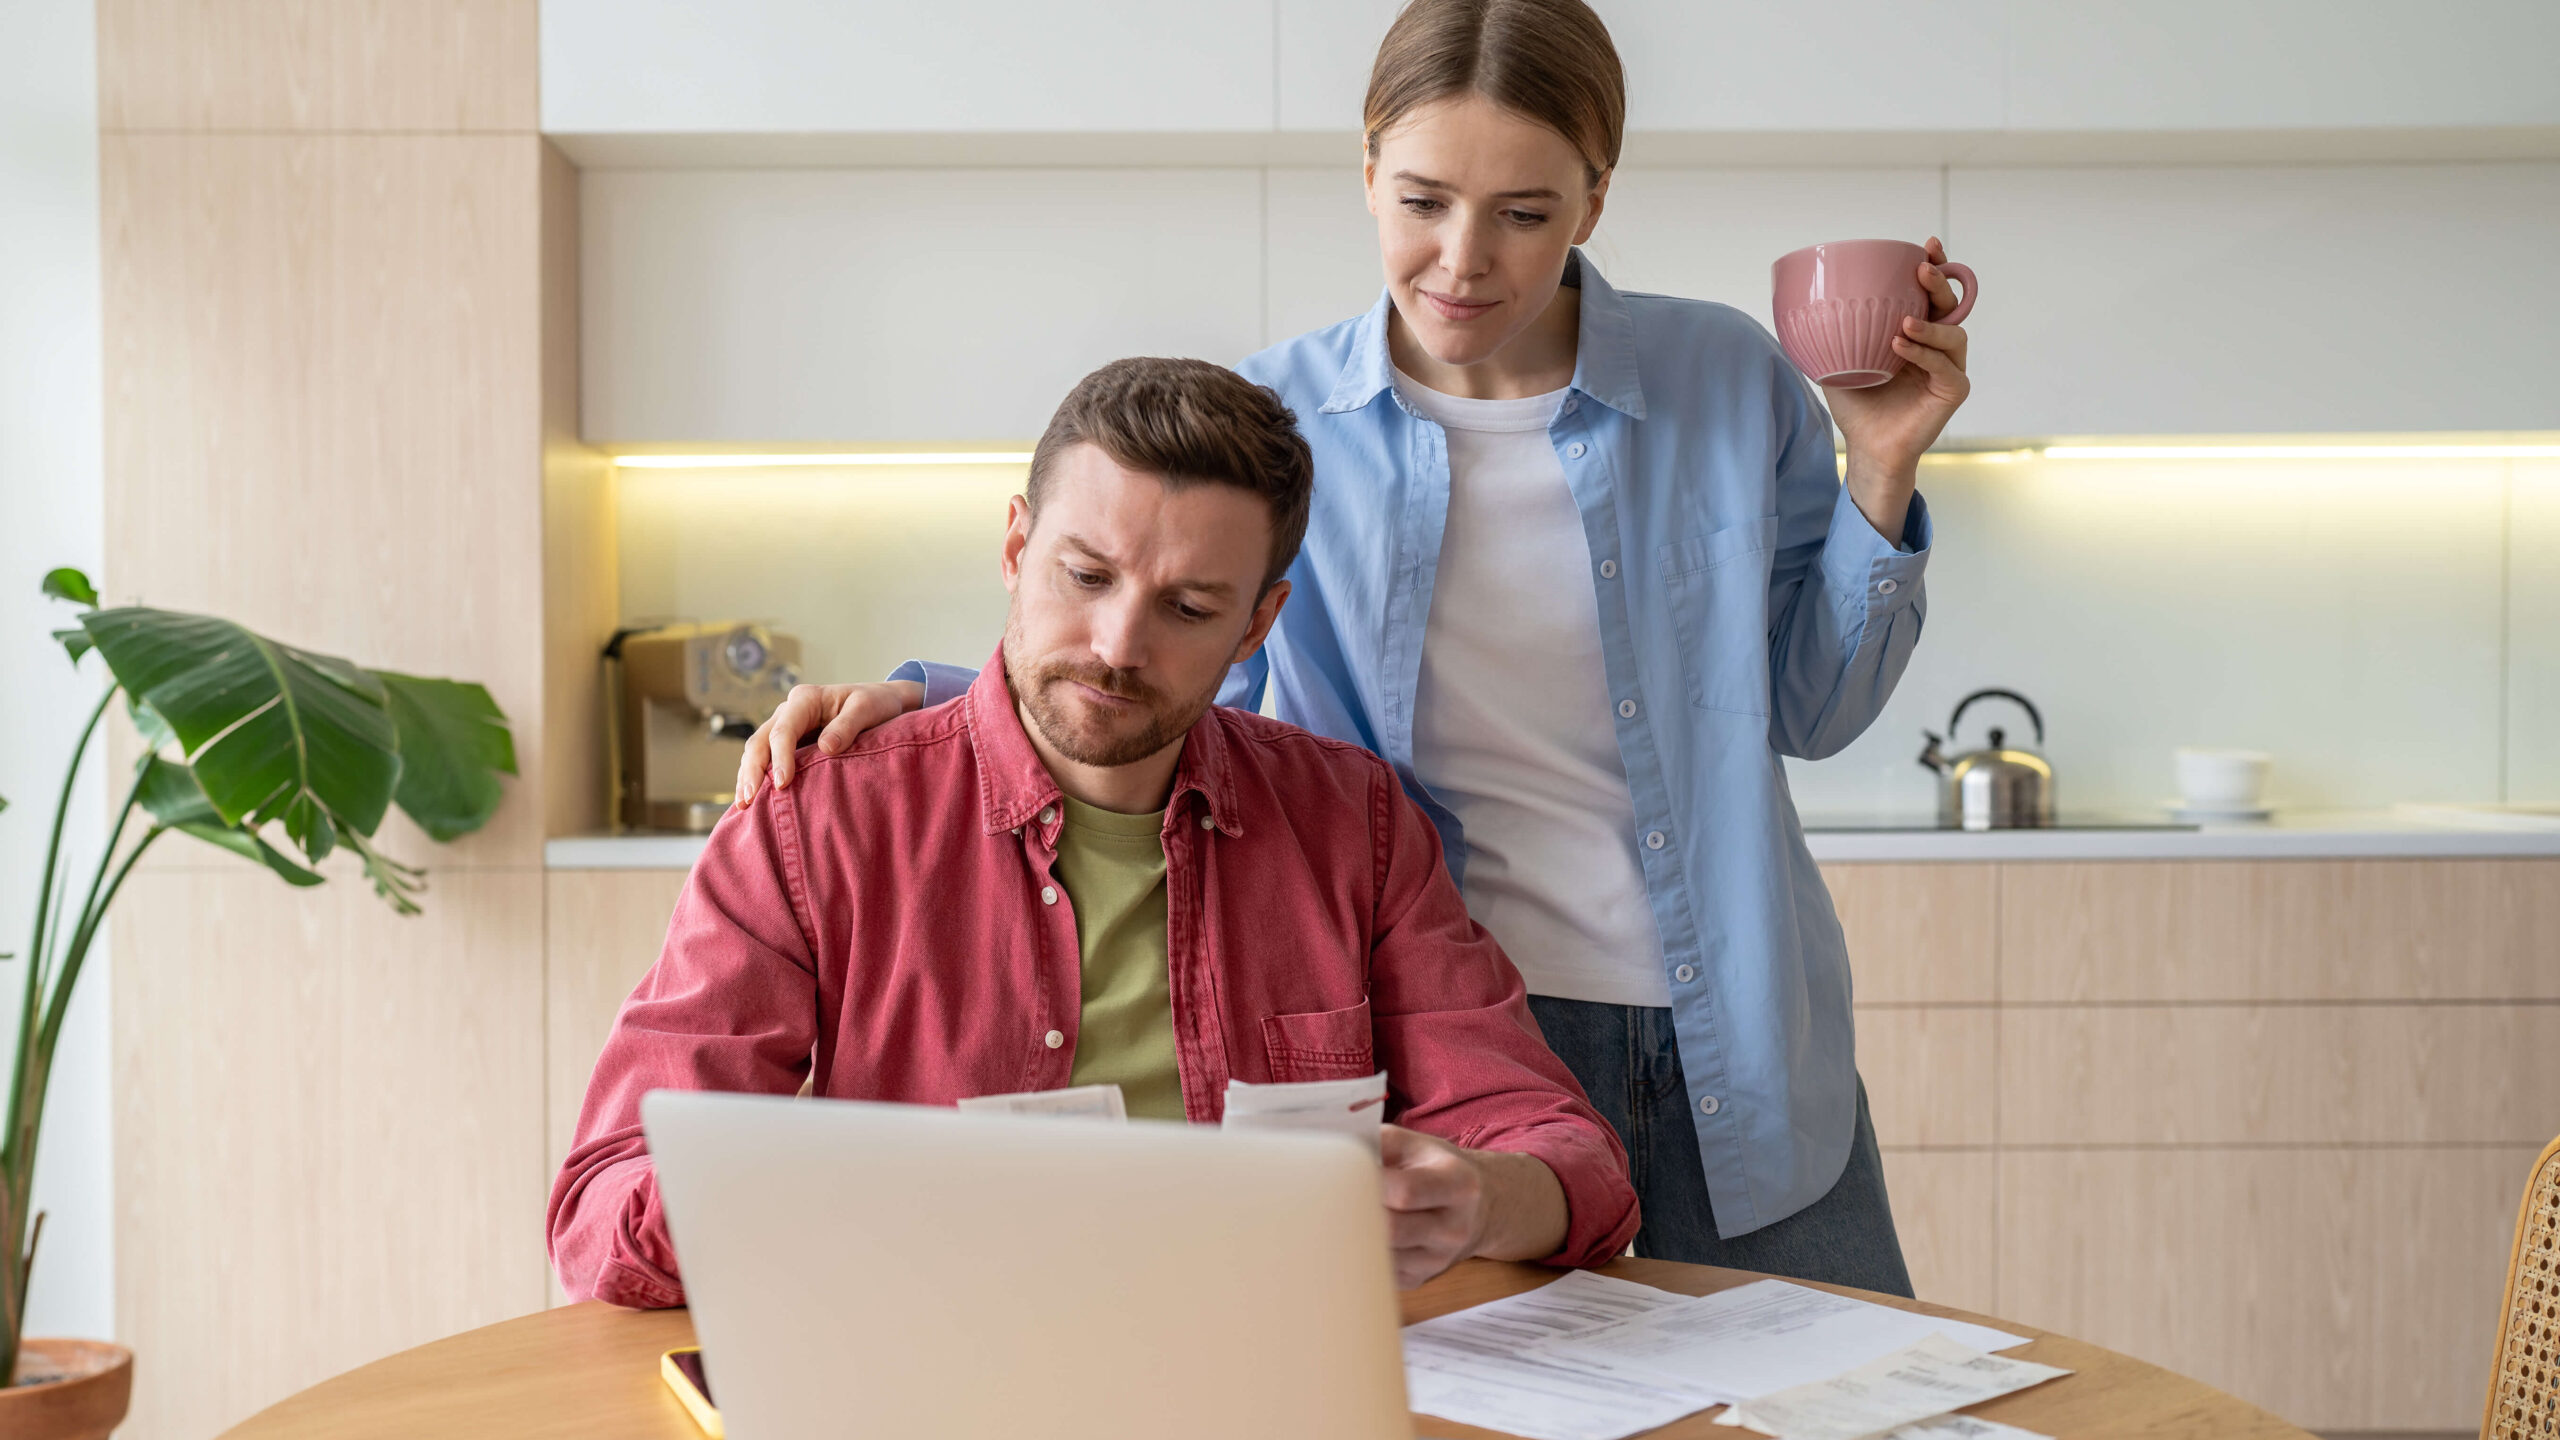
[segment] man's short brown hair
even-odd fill
[[[1271,553],[1262,592],[1280,580],[1298,553],[1308,521],[1312,490],[1312,456],[1292,414],[1276,393],[1216,364],[1192,359],[1139,357],[1114,361],[1083,378],[1059,406],[1035,449],[1025,490],[1026,503],[1036,524],[1046,475],[1056,456],[1073,445],[1090,442],[1123,467],[1153,473],[1171,490],[1202,483],[1230,484],[1265,498],[1272,520]]]

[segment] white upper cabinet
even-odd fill
[[[1110,170],[911,169],[586,171],[581,181],[582,432],[594,443],[1026,441],[1037,437],[1073,382],[1107,360],[1131,354],[1187,355],[1231,363],[1263,343],[1260,176],[1255,170]]]
[[[2476,165],[1955,170],[1949,180],[1949,251],[1981,273],[1985,296],[1967,323],[1974,392],[1950,428],[1953,436],[2550,429],[2560,425],[2560,284],[2560,163]]]
[[[1116,0],[1093,4],[1022,0],[619,0],[545,0],[541,7],[542,126],[550,133],[782,134],[1026,131],[1093,132],[1267,131],[1273,123],[1273,20],[1267,0]]]
[[[1362,107],[1376,49],[1402,5],[1402,0],[1274,0],[1277,53],[1278,128],[1285,131],[1355,132],[1360,128]]]
[[[1862,131],[1972,131],[1998,129],[2002,123],[2003,7],[2000,0],[1937,0],[1922,6],[1902,0],[1825,0],[1812,4],[1771,4],[1764,0],[1601,0],[1595,7],[1609,24],[1627,74],[1630,130],[1642,132]]]
[[[1853,238],[1898,238],[1917,243],[1940,230],[1940,172],[1934,168],[1874,169],[1707,169],[1628,167],[1613,179],[1604,216],[1586,250],[1618,289],[1650,291],[1719,302],[1741,310],[1765,329],[1771,328],[1771,265],[1780,255],[1811,244]]]
[[[2550,0],[2171,0],[2018,0],[2010,6],[2006,126],[2022,130],[2203,130],[2527,126],[2560,125],[2560,4]]]

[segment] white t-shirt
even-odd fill
[[[1462,823],[1466,843],[1463,894],[1470,912],[1502,945],[1535,995],[1625,1005],[1668,1006],[1659,930],[1649,907],[1603,656],[1590,555],[1577,507],[1547,431],[1566,392],[1509,400],[1468,400],[1434,391],[1398,372],[1396,392],[1409,408],[1445,427],[1452,483],[1443,544],[1424,639],[1415,709],[1415,763],[1419,779]]]

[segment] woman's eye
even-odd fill
[[[1435,214],[1443,207],[1441,202],[1434,198],[1422,196],[1405,196],[1400,203],[1412,214]]]
[[[1506,211],[1506,215],[1513,223],[1526,227],[1530,227],[1545,223],[1548,217],[1544,213],[1520,210]]]

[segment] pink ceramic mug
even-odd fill
[[[1890,342],[1901,333],[1903,316],[1929,319],[1930,302],[1916,275],[1927,259],[1923,246],[1902,241],[1870,239],[1818,244],[1783,255],[1773,266],[1773,309],[1778,337],[1789,358],[1820,385],[1858,389],[1887,383],[1904,364]],[[1937,323],[1960,324],[1974,306],[1978,282],[1968,266],[1949,261],[1938,268],[1962,286],[1958,306]]]

